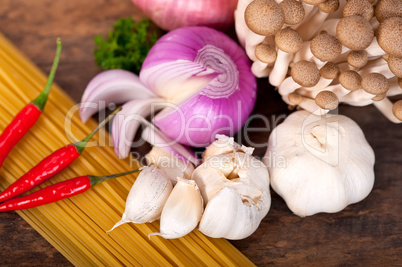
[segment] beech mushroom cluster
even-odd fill
[[[362,106],[373,104],[393,123],[402,123],[402,100],[394,101],[402,96],[402,0],[396,0],[246,0],[239,0],[235,15],[236,32],[240,43],[244,46],[248,56],[253,62],[252,71],[256,77],[269,77],[269,83],[277,88],[283,99],[292,108],[297,107],[316,113],[326,104],[329,108],[323,110],[335,109],[340,102],[356,106]]]

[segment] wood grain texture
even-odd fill
[[[257,231],[247,239],[231,242],[258,266],[276,265],[281,266],[298,265],[321,266],[359,266],[368,265],[372,266],[399,265],[402,258],[402,155],[402,125],[391,124],[372,106],[361,108],[342,106],[339,113],[349,116],[361,126],[376,155],[376,181],[373,191],[364,201],[347,207],[344,211],[334,214],[320,214],[305,218],[301,218],[292,214],[279,196],[272,192],[272,208]],[[132,16],[137,20],[144,16],[127,0],[94,0],[90,1],[68,0],[51,1],[47,0],[0,0],[0,30],[21,50],[46,73],[50,70],[54,54],[56,36],[62,38],[63,50],[55,81],[78,102],[86,85],[91,78],[101,70],[94,63],[93,52],[94,48],[93,39],[96,34],[106,34],[118,18]],[[69,262],[14,212],[0,213],[0,266],[70,266]],[[263,127],[262,132],[248,131],[251,141],[259,146],[255,154],[263,157],[268,136],[273,127],[288,111],[278,95],[267,84],[265,79],[260,79],[259,84],[258,99],[254,114],[262,114],[270,120],[265,121],[256,117],[250,123],[249,127]],[[244,141],[248,139],[246,133],[242,132],[238,138]]]

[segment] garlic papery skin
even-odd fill
[[[242,146],[235,142],[233,137],[229,137],[225,135],[222,135],[218,134],[215,136],[217,140],[210,144],[205,150],[202,155],[202,160],[204,161],[208,160],[211,156],[226,154],[238,151],[241,151],[246,153],[250,155],[254,152],[254,148]]]
[[[191,175],[194,170],[194,166],[189,161],[185,162],[171,154],[163,149],[154,146],[151,150],[145,157],[148,164],[153,164],[165,173],[168,178],[172,181],[173,185],[175,185],[177,181],[177,177],[183,177],[186,179],[190,179]]]
[[[267,168],[262,162],[250,155],[242,152],[237,152],[226,154],[213,156],[195,169],[192,176],[199,187],[205,204],[205,210],[198,229],[206,235],[216,238],[240,239],[245,238],[253,233],[257,228],[259,224],[269,211],[271,200],[269,189],[269,176]]]
[[[151,165],[149,166],[145,166],[137,178],[128,195],[126,202],[125,211],[121,219],[110,231],[119,226],[125,223],[133,222],[134,223],[143,223],[152,222],[160,218],[164,206],[173,188],[172,183],[163,171],[159,170],[155,165]]]
[[[363,200],[371,192],[374,182],[374,172],[373,168],[375,160],[374,152],[366,140],[360,127],[352,120],[345,116],[328,114],[323,117],[314,115],[306,111],[298,111],[291,114],[284,122],[274,129],[269,138],[267,151],[264,160],[269,170],[272,189],[283,198],[290,209],[295,214],[302,217],[322,212],[332,213],[341,211],[348,205]],[[283,160],[267,162],[272,157]]]
[[[201,218],[203,210],[203,201],[198,187],[194,180],[190,180],[179,178],[177,178],[177,183],[174,187],[163,209],[160,222],[160,233],[155,233],[148,235],[159,235],[166,239],[179,238],[186,235],[196,228]]]

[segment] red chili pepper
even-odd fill
[[[81,141],[70,144],[57,150],[45,158],[39,163],[7,188],[0,194],[0,202],[2,202],[19,195],[27,191],[44,182],[57,174],[70,165],[74,160],[80,156],[91,137],[113,117],[120,109],[117,109],[102,122],[98,126],[91,134]]]
[[[68,198],[75,195],[82,193],[86,191],[92,187],[100,183],[114,178],[133,173],[139,171],[139,169],[107,176],[94,176],[90,175],[77,177],[72,179],[54,184],[34,192],[28,195],[13,199],[0,204],[0,212],[15,210],[19,210],[32,208],[43,205],[55,202],[62,199]]]
[[[44,89],[37,98],[27,105],[20,111],[6,128],[0,136],[0,167],[1,167],[5,159],[11,150],[36,122],[40,116],[43,110],[47,100],[54,78],[59,60],[61,51],[61,41],[57,38],[57,47],[56,54],[49,76],[47,83]]]

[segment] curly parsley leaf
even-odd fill
[[[138,73],[140,70],[143,62],[150,49],[158,39],[157,31],[149,31],[150,21],[146,19],[141,20],[137,23],[131,18],[120,18],[114,25],[114,30],[109,32],[108,37],[104,40],[101,34],[95,37],[94,41],[98,48],[94,50],[96,64],[105,70],[112,69],[123,69]]]

